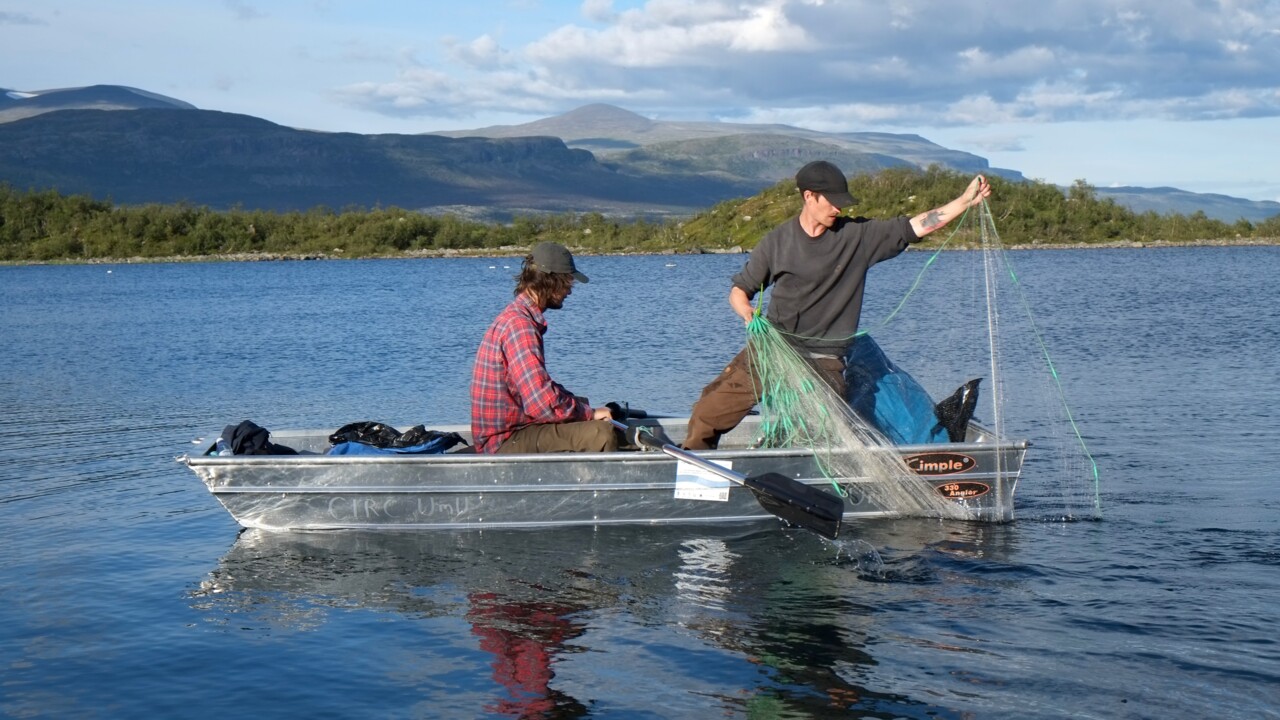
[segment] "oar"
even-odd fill
[[[844,507],[844,499],[780,474],[771,472],[748,477],[727,469],[668,443],[661,442],[638,426],[635,433],[635,442],[645,447],[659,450],[674,458],[687,462],[713,474],[748,488],[763,508],[786,522],[808,529],[830,539],[836,539],[840,530]],[[612,423],[624,433],[630,429],[627,425],[616,420]]]

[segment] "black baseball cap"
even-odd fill
[[[535,246],[532,252],[532,259],[531,268],[548,273],[572,274],[575,279],[583,283],[589,282],[588,277],[577,270],[571,253],[562,245],[552,242],[542,242]]]
[[[796,183],[799,191],[809,190],[823,195],[834,206],[844,209],[852,206],[858,202],[849,192],[847,178],[833,163],[825,161],[814,161],[803,166],[796,175]]]

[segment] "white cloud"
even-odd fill
[[[471,68],[482,70],[492,70],[510,64],[512,60],[511,54],[502,48],[492,36],[485,34],[468,43],[458,43],[450,39],[445,41],[449,56],[454,60]]]
[[[985,94],[963,97],[951,103],[933,119],[933,124],[972,125],[982,126],[987,124],[1020,121],[1031,121],[1036,119],[1036,113],[1027,111],[1021,103],[1000,103]],[[917,116],[917,122],[930,122],[926,117]]]
[[[575,26],[567,26],[559,29],[526,48],[525,56],[530,62],[555,68],[571,76],[575,67],[585,64],[622,69],[688,66],[706,66],[730,59],[729,50],[749,52],[768,45],[772,40],[766,23],[753,18],[755,26],[746,19],[736,22],[721,20],[701,24],[681,25],[655,25],[648,23],[622,24],[604,31],[595,31]]]
[[[733,51],[756,52],[786,51],[812,43],[806,32],[790,22],[784,13],[786,2],[779,2],[751,10],[748,16],[740,21],[730,23],[731,28],[725,28],[734,34],[728,48]]]
[[[1060,112],[1078,112],[1089,110],[1106,114],[1118,111],[1124,106],[1121,90],[1112,88],[1096,90],[1074,82],[1065,81],[1052,83],[1037,82],[1021,91],[1016,97],[1015,104],[1027,110],[1030,115],[1048,120]]]
[[[1052,49],[1037,45],[1030,45],[1016,48],[1009,52],[998,55],[986,51],[978,47],[968,48],[959,52],[959,73],[971,73],[988,78],[1016,78],[1052,72],[1059,60]]]

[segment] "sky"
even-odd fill
[[[946,147],[973,153],[1028,177],[1064,185],[1082,179],[1096,186],[1172,187],[1250,199],[1280,201],[1280,0],[226,0],[5,0],[0,3],[0,88],[27,92],[99,84],[123,85],[161,94],[205,109],[247,114],[296,128],[363,133],[417,133],[529,122],[593,103],[609,103],[653,119],[783,123],[825,132],[887,132],[917,134]]]

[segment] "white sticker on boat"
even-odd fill
[[[730,481],[693,464],[678,459],[676,470],[675,498],[682,499],[708,500],[726,502],[729,498]],[[726,469],[732,469],[732,461],[720,461],[714,463]]]

